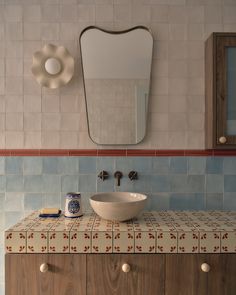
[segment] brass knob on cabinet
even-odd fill
[[[223,136],[219,138],[219,142],[223,144],[227,142],[227,138],[224,136]]]
[[[45,273],[48,271],[49,267],[47,263],[42,263],[40,266],[40,272]]]
[[[202,263],[204,264],[201,264],[201,269],[202,271],[207,273],[208,272],[210,271],[210,265],[206,263]]]
[[[129,272],[131,268],[129,264],[125,263],[122,265],[122,271],[126,273],[128,273]]]

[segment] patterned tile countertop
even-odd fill
[[[76,219],[66,219],[63,215],[59,218],[39,218],[37,210],[9,229],[5,233],[5,249],[6,253],[232,253],[236,253],[236,211],[161,211],[143,212],[139,217],[127,222],[115,222],[104,220],[94,213],[87,213],[83,217]]]

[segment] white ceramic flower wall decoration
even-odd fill
[[[36,79],[39,84],[45,87],[50,88],[57,88],[66,84],[70,81],[73,76],[74,72],[74,60],[67,49],[62,46],[58,46],[51,44],[46,44],[40,51],[36,51],[33,56],[32,72]]]

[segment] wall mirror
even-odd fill
[[[82,63],[88,122],[89,132],[90,137],[95,143],[107,145],[126,144],[137,144],[144,138],[146,131],[148,102],[150,83],[153,43],[153,37],[147,28],[142,26],[135,27],[125,31],[107,31],[97,27],[92,26],[84,29],[80,36],[80,42]]]

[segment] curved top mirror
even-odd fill
[[[146,130],[148,99],[149,93],[153,43],[153,39],[151,34],[147,28],[140,26],[124,31],[107,31],[93,26],[87,28],[81,33],[80,38],[81,53],[87,112],[89,132],[90,138],[97,144],[111,145],[120,144],[135,144],[140,142],[144,138]]]

